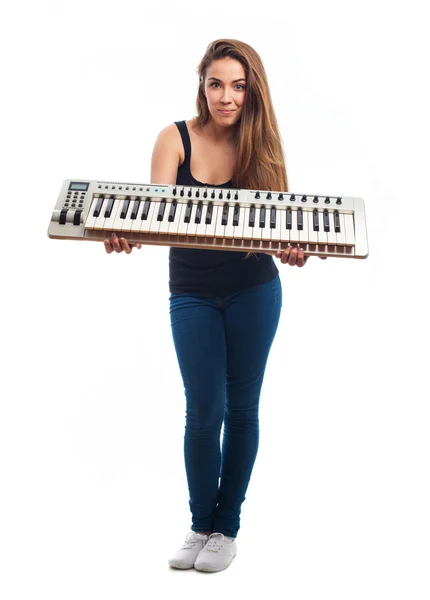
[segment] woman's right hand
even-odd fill
[[[104,242],[105,249],[108,254],[112,253],[114,250],[118,253],[124,251],[129,255],[134,247],[141,249],[141,243],[133,244],[129,244],[125,238],[118,238],[114,232],[113,232],[110,239],[105,239]]]

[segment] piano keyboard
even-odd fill
[[[113,231],[131,243],[219,250],[274,253],[290,245],[302,247],[306,255],[364,258],[368,257],[368,249],[364,202],[362,198],[324,196],[202,186],[121,183],[74,179],[63,182],[51,219],[48,231],[49,238],[101,241],[109,237]]]

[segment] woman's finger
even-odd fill
[[[118,238],[115,233],[112,233],[111,238],[111,242],[114,248],[115,252],[120,253],[124,250],[123,249]]]
[[[113,248],[112,245],[108,239],[105,239],[104,242],[105,249],[108,254],[112,253],[113,252]]]
[[[297,265],[298,267],[302,267],[305,265],[305,261],[304,250],[301,248],[298,249],[297,261]]]
[[[292,248],[290,247],[292,246],[288,246],[283,252],[281,255],[281,262],[282,264],[286,264],[289,260],[290,253]]]
[[[290,266],[295,266],[297,261],[298,250],[297,247],[295,247],[291,250],[289,258],[288,263]]]
[[[120,242],[123,249],[127,254],[130,254],[132,250],[131,249],[126,239],[124,238],[120,238]]]

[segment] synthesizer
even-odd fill
[[[130,183],[75,179],[68,179],[63,182],[52,214],[47,235],[54,239],[104,241],[112,232],[132,243],[202,249],[273,253],[285,249],[288,245],[303,248],[305,255],[331,256],[363,259],[368,257],[368,247],[364,200],[356,197],[336,196],[201,186]]]

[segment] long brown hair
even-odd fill
[[[288,192],[288,181],[282,142],[263,63],[257,52],[246,43],[233,39],[219,39],[209,44],[203,57],[198,66],[199,84],[196,102],[198,124],[203,127],[209,121],[210,115],[204,90],[207,69],[214,61],[229,56],[238,61],[243,65],[247,82],[245,99],[241,118],[233,139],[237,148],[237,160],[232,179],[234,186],[240,189],[247,189]],[[246,258],[255,253],[248,253]]]

